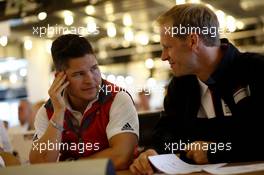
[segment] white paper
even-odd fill
[[[235,166],[231,166],[215,168],[211,169],[212,168],[205,168],[204,170],[212,174],[220,175],[224,175],[226,174],[230,175],[233,174],[246,173],[260,171],[264,171],[264,163],[259,163],[257,164],[245,165]]]
[[[164,155],[150,156],[148,157],[151,163],[160,171],[167,174],[186,174],[194,172],[199,172],[206,168],[210,169],[209,170],[217,168],[225,165],[227,163],[215,164],[198,165],[194,165],[186,163],[180,159],[174,154],[162,154]]]

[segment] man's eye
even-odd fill
[[[97,66],[95,66],[91,68],[91,71],[93,71],[97,70]]]
[[[78,73],[74,73],[73,75],[74,77],[79,76],[80,76],[84,73],[79,72]]]

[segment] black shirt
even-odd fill
[[[197,79],[195,75],[191,75],[179,77],[173,77],[168,87],[168,92],[164,101],[164,106],[165,112],[155,130],[152,147],[160,153],[172,153],[171,149],[169,150],[167,146],[175,143],[179,144],[180,142],[189,143],[196,141],[208,141],[223,145],[231,144],[231,149],[227,149],[214,151],[208,151],[208,158],[210,163],[223,162],[235,162],[259,160],[264,160],[264,143],[254,138],[262,139],[264,131],[263,125],[264,111],[264,56],[253,53],[241,53],[231,44],[225,39],[221,39],[221,48],[224,54],[222,59],[219,65],[215,71],[210,77],[206,83],[209,88],[213,87],[217,94],[224,100],[231,112],[233,116],[218,116],[212,119],[202,118],[197,118],[197,114],[201,104],[200,87]],[[180,150],[179,147],[173,151],[175,153]]]

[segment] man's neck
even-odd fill
[[[90,102],[91,101],[85,101],[74,97],[68,94],[67,96],[69,104],[70,104],[72,109],[80,112],[83,114],[87,106]]]
[[[222,47],[208,47],[203,54],[202,59],[205,61],[202,64],[201,68],[198,74],[197,75],[200,80],[204,82],[207,81],[217,68],[222,59],[223,55],[221,48]]]

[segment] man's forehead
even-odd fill
[[[160,35],[166,35],[170,33],[173,25],[172,24],[171,22],[167,22],[167,23],[162,24],[159,26],[160,30]]]
[[[71,67],[88,66],[86,65],[92,66],[97,64],[97,61],[95,55],[91,54],[87,54],[82,57],[74,58],[69,60],[68,62],[68,66],[69,68]]]
[[[73,65],[77,64],[90,63],[97,63],[97,61],[95,55],[91,54],[86,54],[83,56],[70,59],[69,58],[69,62],[68,63]]]

